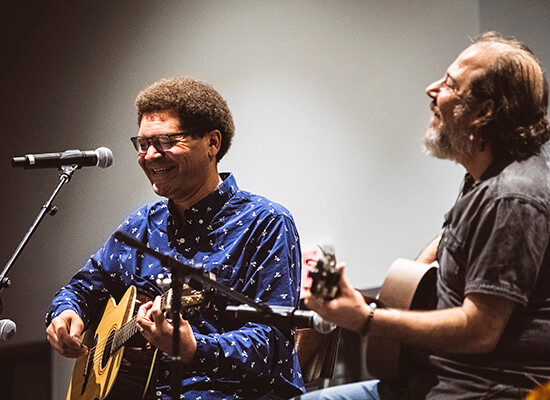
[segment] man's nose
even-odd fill
[[[434,99],[438,96],[437,95],[439,92],[441,84],[443,81],[443,79],[441,79],[434,82],[427,87],[426,90],[427,95],[431,98]]]
[[[147,159],[152,159],[157,158],[162,155],[162,153],[158,151],[152,142],[148,142],[148,146],[147,150],[144,155],[144,158]]]

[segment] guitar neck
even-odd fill
[[[132,318],[121,326],[115,333],[111,350],[111,354],[113,354],[126,344],[127,342],[139,332],[139,327],[137,321],[137,312]],[[161,303],[165,304],[166,300],[169,296],[169,291],[162,294],[161,299]]]
[[[137,314],[119,328],[114,334],[111,354],[113,354],[130,340],[140,330],[137,321]],[[192,306],[202,303],[204,299],[202,292],[194,290],[184,289],[184,293],[181,297],[181,309],[186,309]],[[161,310],[164,312],[170,310],[172,299],[172,289],[170,289],[161,295]]]
[[[139,328],[137,322],[137,315],[131,318],[128,322],[122,325],[120,329],[117,330],[113,338],[113,344],[111,350],[111,354],[113,354],[126,344],[137,332],[138,334]]]

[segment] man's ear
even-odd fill
[[[208,142],[208,153],[210,157],[215,158],[219,151],[220,151],[222,140],[222,136],[220,131],[218,130],[213,130],[209,132],[206,135]]]
[[[478,128],[483,126],[493,119],[494,115],[494,102],[491,98],[481,103],[477,108],[478,108],[477,112],[476,117],[472,124],[473,126]]]

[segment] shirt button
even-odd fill
[[[164,376],[167,377],[171,374],[170,373],[169,370],[165,370],[167,371],[164,371]]]
[[[203,220],[201,219],[200,218],[198,222],[200,223],[198,224],[203,224]]]

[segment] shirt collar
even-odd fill
[[[209,195],[199,201],[184,211],[184,221],[178,221],[184,226],[192,225],[195,226],[210,222],[212,218],[227,202],[232,197],[237,193],[239,189],[232,173],[219,173],[222,181],[216,190],[212,191]],[[169,200],[168,205],[170,213],[174,217],[178,215],[176,208],[172,200]],[[179,218],[174,218],[175,220],[179,220]]]
[[[466,173],[464,180],[464,183],[462,193],[465,194],[484,181],[500,174],[505,167],[511,162],[502,160],[500,161],[493,161],[481,175],[479,181],[476,181],[470,173]]]

